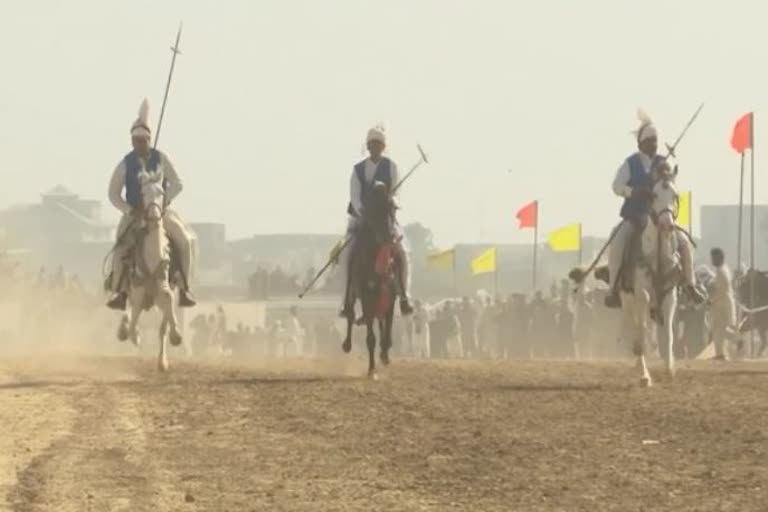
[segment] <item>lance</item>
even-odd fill
[[[182,29],[182,25],[180,23],[178,30],[174,46],[170,48],[172,52],[172,58],[163,100],[160,113],[155,137],[154,148],[157,149],[161,128],[170,88],[175,66],[176,58],[181,52],[179,46]]]
[[[675,141],[671,146],[667,143],[665,143],[667,150],[667,154],[664,159],[672,157],[676,158],[675,150],[680,142],[684,137],[688,130],[695,121],[703,108],[704,104],[703,102],[697,109],[691,117]]]
[[[392,193],[393,195],[402,185],[421,165],[425,163],[429,163],[428,159],[420,144],[417,144],[417,148],[420,154],[420,158],[414,166],[404,176],[393,188]]]
[[[333,248],[331,256],[324,266],[320,270],[298,295],[300,300],[308,293],[321,277],[338,259],[341,252],[353,241],[354,235],[353,233],[343,239],[345,240]],[[391,194],[394,194],[411,175],[423,164],[429,162],[425,152],[421,146],[417,143],[417,148],[421,157],[412,167],[395,185],[392,189]],[[351,215],[356,216],[356,212],[349,205],[348,212]]]

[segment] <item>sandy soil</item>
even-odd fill
[[[652,390],[639,389],[630,364],[448,362],[436,363],[397,362],[375,383],[360,377],[365,364],[353,358],[340,363],[301,361],[252,364],[178,363],[168,375],[157,374],[152,360],[129,357],[78,358],[55,356],[2,360],[0,370],[0,511],[258,511],[262,510],[519,511],[729,511],[768,510],[768,364],[699,364],[681,371],[675,382],[660,380]]]

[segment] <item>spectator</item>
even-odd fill
[[[461,331],[461,339],[463,346],[463,352],[465,357],[477,357],[479,350],[477,338],[478,322],[478,312],[470,298],[465,296],[462,301],[461,306],[457,313]]]

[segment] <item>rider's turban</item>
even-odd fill
[[[142,102],[139,111],[138,117],[131,126],[131,137],[144,137],[148,139],[151,138],[151,132],[148,121],[149,115],[149,101],[145,98]]]
[[[385,128],[381,125],[376,125],[378,126],[372,128],[368,131],[366,139],[366,143],[373,141],[378,141],[386,145],[386,132]]]
[[[649,116],[641,109],[639,109],[637,115],[638,119],[641,123],[639,128],[634,132],[637,138],[637,142],[640,143],[648,139],[657,137],[657,131],[655,126]]]

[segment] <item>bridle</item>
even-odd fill
[[[673,227],[675,226],[679,211],[680,200],[678,192],[675,189],[673,197],[672,206],[666,206],[659,210],[654,210],[652,203],[649,209],[649,216],[654,225],[658,227],[660,219],[664,214],[668,213],[671,215],[673,222]],[[651,190],[655,190],[656,186],[660,184],[663,188],[667,189],[671,187],[670,183],[674,180],[674,175],[667,173],[658,173],[652,181]],[[652,202],[656,197],[655,192],[651,200]]]

